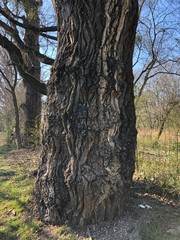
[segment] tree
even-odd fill
[[[47,94],[46,85],[42,82],[38,81],[35,76],[31,75],[28,71],[28,67],[25,61],[24,56],[34,53],[41,63],[45,64],[52,65],[55,60],[45,55],[26,45],[23,39],[25,29],[26,30],[32,30],[39,33],[43,38],[48,38],[56,40],[56,38],[45,33],[48,32],[56,31],[57,27],[53,26],[47,27],[43,25],[39,28],[30,24],[26,19],[24,15],[24,11],[22,12],[18,12],[16,4],[14,8],[15,0],[10,3],[10,2],[3,0],[0,4],[0,25],[1,29],[0,34],[0,44],[3,48],[7,50],[9,54],[11,59],[17,66],[18,71],[24,80],[33,88],[40,93],[45,95]]]
[[[19,113],[18,104],[16,95],[15,90],[17,83],[17,71],[15,67],[16,66],[13,66],[14,74],[15,74],[14,79],[15,77],[14,82],[14,84],[12,85],[10,80],[7,77],[5,73],[1,70],[0,71],[0,72],[2,75],[8,86],[6,89],[6,90],[10,92],[12,97],[14,109],[15,115],[15,132],[14,132],[17,145],[17,149],[20,149],[22,147],[21,140],[20,130]]]
[[[134,57],[134,71],[136,72],[135,77],[134,85],[139,86],[138,96],[141,96],[146,84],[152,79],[159,75],[167,75],[180,76],[179,65],[180,59],[178,55],[179,49],[179,21],[178,23],[179,16],[178,7],[177,7],[179,3],[175,0],[163,0],[165,1],[157,0],[153,1],[149,0],[140,0],[139,16],[139,20],[136,39],[136,45]]]
[[[1,77],[0,82],[0,87],[2,91],[3,92],[7,92],[4,94],[10,93],[13,107],[14,108],[15,124],[14,131],[16,142],[17,147],[19,150],[22,146],[21,141],[20,127],[19,112],[18,103],[16,95],[16,89],[18,82],[18,76],[16,68],[11,62],[7,53],[1,49],[1,55],[0,74]],[[12,119],[8,118],[8,128],[10,131],[8,131],[7,136],[7,143],[8,141],[10,136],[10,132],[11,130],[11,135],[13,131],[10,126]],[[7,108],[8,106],[6,105],[5,107]],[[1,98],[1,102],[2,104],[2,100]],[[9,116],[10,118],[10,114],[8,114]]]
[[[12,98],[11,94],[7,91],[4,90],[4,84],[3,79],[1,76],[0,87],[0,119],[1,131],[6,133],[6,142],[9,146],[12,142],[12,137],[11,135],[13,130],[14,122],[11,120],[14,119],[14,112]]]
[[[85,1],[64,1],[54,0],[54,5],[58,23],[58,43],[57,56],[53,66],[50,80],[48,86],[48,92],[42,143],[42,154],[36,186],[36,197],[41,220],[56,224],[64,223],[68,220],[73,223],[82,225],[99,221],[110,220],[121,214],[127,201],[127,196],[131,183],[134,170],[136,139],[135,116],[133,87],[132,61],[135,38],[136,26],[138,18],[138,1],[111,1],[107,0]]]
[[[177,78],[169,77],[170,78],[166,77],[162,78],[158,81],[155,81],[153,87],[157,101],[159,115],[159,119],[158,132],[157,138],[154,144],[158,143],[164,129],[166,122],[168,119],[173,110],[175,110],[178,114],[179,112],[180,100],[179,83]],[[176,120],[175,118],[173,122],[177,121]],[[172,126],[172,121],[171,124]]]
[[[25,111],[26,115],[25,128],[25,144],[26,146],[30,146],[36,142],[36,138],[39,139],[40,132],[41,112],[41,94],[34,90],[29,84],[24,81],[25,93]],[[40,28],[39,9],[41,5],[41,2],[37,2],[36,0],[32,0],[28,1],[22,1],[23,8],[26,14],[26,20],[27,24],[35,26],[36,28]],[[40,62],[33,51],[26,54],[25,53],[24,59],[29,72],[33,77],[34,75],[39,82],[40,80],[40,75],[41,71]],[[24,41],[26,45],[27,46],[39,52],[39,33],[29,29],[25,29]]]
[[[57,40],[55,37],[44,34],[44,32],[52,30],[51,28],[40,27],[39,10],[42,3],[39,1],[34,0],[28,1],[15,1],[15,0],[10,3],[7,1],[3,1],[0,5],[0,12],[2,16],[0,23],[2,30],[0,34],[0,42],[1,46],[7,50],[14,65],[16,65],[19,72],[24,80],[26,92],[25,97],[25,104],[24,102],[26,116],[25,127],[26,145],[29,146],[31,134],[35,131],[35,129],[40,127],[41,111],[41,97],[40,93],[46,94],[46,86],[40,80],[40,68],[41,70],[40,62],[51,64],[53,63],[53,59],[47,57],[39,52],[40,48],[39,43],[39,36],[41,35],[44,37]],[[53,31],[57,29],[54,26]]]
[[[163,76],[161,75],[154,80],[151,84],[147,84],[142,95],[139,98],[138,103],[136,107],[137,119],[137,127],[141,129],[142,128],[154,130],[158,130],[157,132],[157,136],[154,142],[154,147],[157,144],[165,127],[166,123],[168,120],[172,123],[168,127],[172,129],[174,128],[178,128],[178,121],[177,121],[179,114],[180,95],[179,94],[179,79],[170,75],[168,76]]]

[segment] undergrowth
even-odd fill
[[[133,179],[142,181],[150,187],[156,186],[160,187],[164,195],[168,193],[174,196],[178,196],[180,192],[180,175],[179,152],[179,144],[178,140],[176,136],[172,134],[165,137],[163,135],[158,144],[154,145],[153,144],[155,140],[155,134],[146,134],[141,132],[138,136],[138,146],[136,154],[136,171]]]

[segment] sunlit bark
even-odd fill
[[[110,220],[121,214],[124,209],[134,170],[136,138],[134,101],[133,88],[132,59],[138,13],[138,5],[137,1],[96,0],[92,1],[60,1],[56,0],[54,3],[57,14],[59,30],[59,44],[57,57],[52,69],[52,73],[48,88],[48,93],[42,144],[43,148],[36,187],[36,194],[41,219],[54,224],[59,224],[67,221],[82,225],[99,221]]]

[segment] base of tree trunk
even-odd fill
[[[82,225],[92,224],[105,221],[110,221],[117,217],[121,216],[127,204],[127,198],[129,190],[130,185],[125,189],[121,180],[120,177],[115,176],[110,179],[110,177],[104,178],[100,178],[93,182],[89,182],[86,178],[82,178],[76,186],[71,190],[67,187],[66,192],[64,188],[64,194],[58,196],[58,194],[54,196],[54,191],[53,186],[50,182],[50,180],[44,179],[44,181],[41,181],[41,185],[38,185],[36,189],[36,198],[38,205],[40,215],[39,216],[42,221],[55,225],[59,225],[67,223],[78,225]],[[42,189],[50,189],[51,193],[47,190],[47,192],[44,192],[43,201],[42,198]],[[41,196],[38,196],[38,187],[41,193]],[[71,196],[67,194],[67,190],[73,195]],[[68,184],[70,188],[73,188],[72,184]]]

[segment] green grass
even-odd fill
[[[7,154],[11,152],[12,151],[12,147],[7,145],[2,145],[4,146],[0,146],[0,157],[2,157],[2,156]]]
[[[32,210],[33,206],[32,202],[35,180],[29,173],[33,170],[37,168],[38,158],[38,153],[37,155],[29,150],[12,151],[12,149],[1,143],[0,150],[0,240],[37,240],[40,236],[42,240],[46,235],[46,240],[77,240],[77,235],[73,233],[70,227],[66,226],[62,226],[58,227],[52,226],[49,227],[50,229],[41,222],[31,215]],[[43,229],[47,227],[47,231]]]
[[[12,148],[4,144],[3,138],[1,134],[0,159],[0,222],[0,239],[5,240],[38,240],[38,231],[42,223],[31,217],[30,213],[31,207],[32,192],[34,187],[34,179],[26,173],[35,167],[36,165],[32,167],[31,162],[28,161],[28,153],[25,151],[21,153],[11,152]]]
[[[17,162],[15,164],[13,159],[6,158],[7,151],[1,151],[0,156],[0,182],[1,186],[0,191],[0,239],[17,240],[15,239],[22,240],[30,240],[37,239],[36,231],[38,230],[39,226],[39,222],[36,220],[28,217],[30,213],[30,207],[31,195],[33,188],[34,184],[34,180],[26,175],[24,175],[24,171],[23,166],[19,166]]]
[[[154,215],[145,226],[141,229],[140,233],[143,238],[143,240],[179,240],[180,238],[180,234],[179,230],[178,233],[174,235],[169,234],[168,232],[167,223],[170,224],[169,219],[171,219],[171,216],[170,218],[166,215],[160,216]],[[179,223],[180,225],[180,219],[178,224],[176,221],[177,227]]]
[[[64,226],[66,225],[58,227],[57,227],[55,232],[55,236],[58,238],[65,240],[75,240],[77,239],[76,234],[75,236],[72,232],[72,229],[68,226]]]
[[[35,178],[29,175],[29,172],[37,168],[37,156],[34,156],[35,153],[26,151],[26,150],[11,152],[9,148],[4,149],[0,145],[0,240],[37,240],[40,235],[42,240],[43,233],[45,226],[39,221],[31,215],[32,205],[32,194],[34,186]],[[147,184],[151,183],[158,186],[163,189],[164,193],[169,192],[172,194],[176,195],[180,192],[179,170],[179,166],[177,158],[177,150],[170,146],[166,146],[161,144],[155,148],[152,148],[149,138],[145,141],[141,142],[142,139],[139,139],[137,157],[137,167],[135,175],[135,180],[136,178]],[[165,223],[170,221],[157,216],[150,219],[149,223],[142,228],[142,235],[144,240],[149,240],[154,239],[159,240],[163,239],[168,240],[176,240],[176,238],[169,238],[167,233],[162,233],[162,229],[166,227]],[[77,236],[69,226],[62,226],[58,227],[50,226],[50,230],[45,230],[46,240],[76,240]],[[91,238],[81,238],[85,240],[91,240]]]
[[[138,147],[136,155],[136,170],[134,178],[143,181],[146,183],[154,184],[160,187],[164,193],[164,194],[169,193],[175,196],[179,195],[180,191],[180,171],[179,156],[179,152],[177,139],[173,139],[172,137],[165,141],[165,138],[163,139],[155,146],[153,144],[155,137],[154,135],[151,136],[143,134],[138,136]]]

